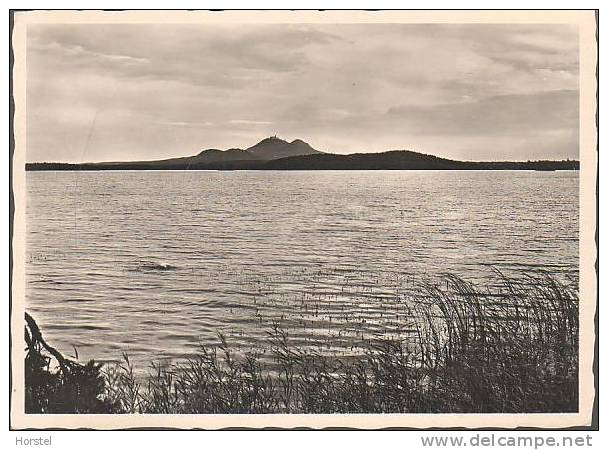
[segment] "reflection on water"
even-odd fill
[[[435,279],[439,273],[452,272],[472,280],[482,280],[492,274],[490,265],[507,270],[540,266],[561,274],[578,270],[578,172],[418,172],[388,171],[274,172],[167,172],[27,172],[27,223],[26,304],[50,342],[70,355],[76,345],[81,358],[116,359],[126,350],[138,366],[145,366],[151,358],[178,358],[193,352],[200,343],[216,343],[216,332],[224,332],[233,345],[259,349],[274,321],[288,328],[295,343],[334,352],[357,353],[359,343],[375,336],[409,334],[405,297],[417,281]]]

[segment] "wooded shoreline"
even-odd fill
[[[519,161],[471,162],[450,160],[408,151],[396,151],[383,153],[346,155],[324,154],[302,155],[269,160],[220,161],[212,162],[201,162],[188,158],[184,160],[90,163],[75,164],[56,162],[48,162],[26,163],[25,171],[96,171],[119,170],[308,170],[465,170],[469,171],[480,170],[516,170],[537,171],[580,170],[580,162],[575,160],[552,161],[548,160],[534,161]]]

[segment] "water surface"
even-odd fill
[[[237,347],[263,349],[267,331],[275,320],[288,328],[296,344],[348,353],[357,351],[359,343],[373,336],[396,335],[409,332],[403,304],[409,290],[420,280],[432,280],[447,271],[475,281],[492,277],[491,265],[504,270],[528,270],[538,266],[563,275],[578,271],[578,172],[344,171],[260,172],[256,171],[136,172],[27,172],[27,224],[26,307],[38,321],[48,341],[70,355],[74,345],[83,359],[114,360],[126,351],[140,367],[156,357],[179,358],[196,350],[197,345],[217,342],[216,332],[224,332]]]

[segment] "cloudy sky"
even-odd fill
[[[301,138],[320,150],[343,153],[408,149],[452,158],[472,160],[507,160],[578,157],[578,30],[567,25],[436,25],[381,24],[303,25],[32,25],[28,26],[27,81],[27,161],[92,161],[153,159],[194,154],[205,148],[245,148],[272,134],[287,139]]]

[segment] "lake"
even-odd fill
[[[539,267],[566,276],[578,272],[579,172],[466,171],[192,171],[124,172],[27,172],[26,251],[26,308],[36,319],[49,343],[71,356],[75,346],[81,359],[116,360],[126,351],[139,369],[146,368],[151,360],[165,358],[180,359],[195,351],[199,345],[216,343],[219,331],[237,348],[265,350],[268,331],[275,322],[288,329],[295,344],[356,354],[362,341],[377,336],[406,334],[403,301],[420,280],[432,282],[448,271],[481,284],[494,276],[493,267],[505,271],[524,271]]]

